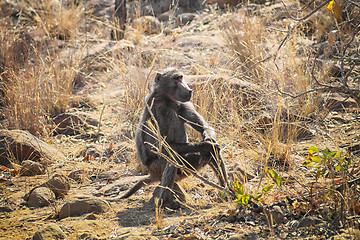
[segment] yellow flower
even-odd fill
[[[327,7],[327,8],[330,12],[334,13],[333,9],[335,4],[335,1],[333,0],[331,1],[330,2]]]

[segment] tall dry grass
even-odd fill
[[[1,112],[4,119],[6,119],[2,126],[11,129],[21,129],[28,130],[33,134],[38,135],[47,134],[49,130],[46,127],[48,118],[58,113],[65,112],[68,106],[68,101],[73,88],[72,84],[74,79],[80,68],[80,61],[74,57],[70,57],[66,60],[61,58],[56,48],[57,41],[36,40],[29,35],[26,28],[15,31],[11,29],[13,25],[5,20],[0,23],[0,43],[2,47],[0,51],[0,60],[1,104]]]
[[[36,27],[37,30],[42,30],[48,38],[69,39],[74,38],[78,34],[80,30],[84,25],[85,17],[86,11],[85,5],[80,1],[73,0],[69,1],[55,0],[38,0],[34,1],[28,0],[21,0],[17,1],[17,5],[25,14],[24,21]]]

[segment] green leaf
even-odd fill
[[[236,193],[237,191],[238,193],[240,186],[238,182],[233,182],[232,185],[233,183],[233,187]]]
[[[281,188],[282,186],[282,181],[280,176],[273,170],[269,170],[268,173],[270,177],[271,178],[272,178],[275,183]]]
[[[225,188],[221,193],[221,198],[224,198],[226,193],[226,192]]]
[[[270,186],[266,186],[262,188],[262,193],[266,193],[267,192],[274,187],[272,186],[274,185],[268,185]]]
[[[340,172],[341,170],[341,166],[339,165],[338,164],[335,168],[336,173],[337,172]]]
[[[320,156],[314,156],[310,158],[311,160],[312,161],[316,163],[321,163],[322,159]]]
[[[254,198],[254,200],[259,202],[261,197],[262,197],[263,194],[258,192],[255,194],[257,194]]]
[[[250,200],[250,195],[244,195],[242,199],[242,204],[245,206],[249,205],[248,204],[249,198]]]
[[[239,192],[240,194],[244,195],[245,193],[245,185],[244,184],[240,187]]]
[[[322,177],[323,176],[321,171],[319,169],[316,174],[316,179],[318,179]]]
[[[319,151],[316,147],[312,146],[311,145],[308,149],[310,154],[318,153]]]
[[[340,151],[336,151],[334,157],[336,159],[340,159],[342,152]]]
[[[329,155],[329,150],[328,149],[324,149],[322,152],[324,156],[325,157]]]

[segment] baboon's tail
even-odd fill
[[[131,196],[132,195],[141,188],[146,185],[151,183],[152,181],[150,176],[146,176],[142,179],[138,181],[140,182],[138,182],[129,190],[122,196],[118,199],[125,199]]]

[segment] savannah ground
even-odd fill
[[[0,43],[0,64],[2,129],[25,129],[66,154],[66,161],[46,161],[46,175],[20,176],[15,158],[12,167],[1,167],[0,239],[30,239],[38,229],[52,222],[60,227],[68,239],[230,239],[359,239],[360,206],[358,181],[359,177],[360,122],[357,98],[337,89],[309,91],[318,87],[317,81],[334,86],[346,76],[350,89],[359,90],[359,38],[356,28],[344,33],[337,15],[328,10],[326,5],[305,21],[299,22],[289,16],[302,18],[323,1],[317,1],[303,12],[293,10],[306,6],[305,1],[286,0],[287,9],[281,2],[260,1],[241,3],[237,6],[221,9],[215,4],[207,4],[195,14],[195,19],[183,26],[177,26],[175,13],[162,27],[151,34],[147,31],[147,19],[141,27],[130,24],[141,11],[129,11],[124,40],[110,41],[110,31],[116,27],[106,14],[114,8],[111,1],[96,5],[81,1],[1,1]],[[150,82],[156,71],[170,66],[181,70],[194,90],[193,101],[197,109],[215,130],[233,187],[239,186],[236,200],[222,195],[220,191],[191,176],[179,183],[186,193],[187,203],[181,210],[156,212],[149,202],[155,186],[146,186],[129,199],[111,203],[111,210],[102,214],[90,214],[58,219],[57,214],[63,204],[79,196],[96,196],[104,199],[122,194],[127,187],[116,186],[105,193],[106,187],[123,178],[145,174],[145,170],[137,163],[134,136]],[[71,181],[71,189],[63,199],[57,199],[49,207],[29,208],[23,198],[26,192],[43,182],[56,172],[67,176],[77,170],[80,178]],[[86,121],[81,124],[68,125],[61,135],[52,120],[61,113],[80,113]],[[350,33],[354,35],[348,55],[341,54]],[[206,167],[200,174],[210,180],[214,179],[213,173]],[[199,136],[189,128],[190,141],[200,141]],[[335,41],[329,37],[337,29]],[[335,153],[329,156],[323,151],[327,149]],[[352,12],[360,11],[357,5],[353,5]],[[264,189],[260,202],[255,199]]]

